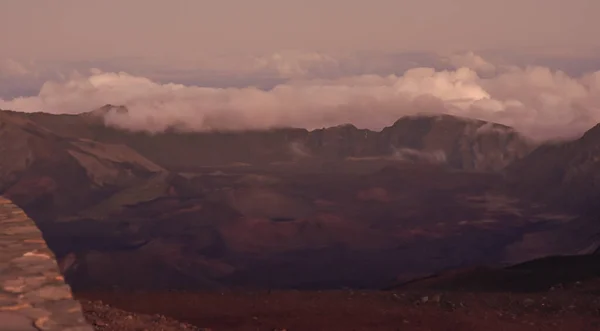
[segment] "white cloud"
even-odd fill
[[[447,62],[456,68],[468,68],[473,70],[479,73],[486,74],[493,74],[496,70],[496,66],[473,52],[466,52],[468,53],[453,54],[446,58]]]
[[[600,72],[594,72],[578,77],[572,77],[563,72],[537,66],[523,68],[498,66],[493,75],[478,74],[477,68],[490,68],[485,60],[474,54],[469,54],[462,67],[455,70],[435,70],[431,68],[417,68],[406,71],[403,75],[354,75],[330,79],[316,78],[306,75],[308,69],[323,64],[336,66],[326,57],[301,55],[291,60],[275,57],[275,66],[266,65],[297,77],[268,90],[253,88],[220,88],[178,84],[162,84],[145,77],[121,72],[105,72],[96,70],[87,75],[75,75],[64,81],[51,80],[45,83],[37,96],[0,100],[0,108],[27,111],[44,111],[58,113],[77,113],[90,110],[108,103],[128,106],[130,110],[129,116],[113,115],[106,119],[109,123],[137,130],[160,131],[171,125],[184,125],[192,130],[264,128],[283,126],[317,128],[351,122],[357,126],[376,129],[389,125],[401,116],[422,113],[445,113],[493,121],[509,125],[534,138],[543,139],[571,137],[577,136],[600,121]]]

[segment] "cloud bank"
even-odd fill
[[[392,123],[401,116],[428,113],[432,114],[443,113],[492,121],[512,126],[526,135],[538,140],[576,137],[600,121],[600,71],[574,76],[542,66],[526,66],[494,65],[473,52],[445,58],[448,69],[417,67],[400,74],[370,74],[340,75],[347,63],[328,56],[314,53],[294,54],[279,53],[248,62],[248,70],[275,73],[286,80],[268,89],[253,87],[209,87],[190,84],[161,83],[143,76],[124,72],[107,72],[96,69],[86,74],[74,73],[64,80],[56,79],[45,82],[36,96],[0,99],[0,108],[29,112],[40,111],[55,113],[79,113],[94,109],[108,103],[128,106],[128,115],[112,114],[106,117],[106,123],[133,130],[163,131],[172,125],[189,130],[221,130],[262,129],[276,127],[302,127],[311,129],[348,123],[364,128],[379,129]],[[10,70],[15,75],[25,75],[26,71],[12,63]]]

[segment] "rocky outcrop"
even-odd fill
[[[39,330],[60,331],[91,331],[95,329],[86,323],[79,303],[73,299],[70,288],[65,282],[59,271],[53,254],[46,245],[41,233],[30,218],[19,208],[3,197],[0,197],[0,331],[35,331]]]
[[[400,155],[405,154],[409,151],[417,152],[421,155],[427,156],[454,169],[485,171],[499,171],[516,160],[521,158],[531,151],[533,145],[513,129],[503,125],[482,121],[445,115],[427,116],[404,117],[397,121],[391,126],[386,128],[381,131],[380,145],[385,149],[386,146]]]

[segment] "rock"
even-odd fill
[[[533,299],[527,298],[523,300],[523,305],[526,307],[532,306],[535,302]]]
[[[91,327],[82,328],[85,323],[79,304],[72,299],[70,287],[66,285],[57,268],[54,256],[48,248],[41,233],[33,221],[21,210],[4,197],[0,197],[0,240],[0,331],[25,331],[29,330],[54,331],[94,331]]]
[[[51,314],[50,312],[44,309],[31,307],[26,307],[28,308],[24,308],[17,311],[15,312],[18,312],[29,318],[37,320],[37,319],[46,318],[50,316]]]
[[[38,299],[38,301],[55,300],[71,299],[72,297],[70,289],[67,285],[60,285],[56,286],[46,286],[34,291],[27,293],[26,296],[33,300],[32,302]]]
[[[1,233],[6,235],[13,236],[17,235],[34,234],[39,233],[39,229],[34,225],[26,225],[22,226],[14,227],[3,228],[3,229]]]
[[[107,326],[107,323],[103,321],[95,321],[91,323],[95,326],[99,326],[102,327]]]
[[[12,312],[0,312],[1,330],[22,331],[39,331],[34,326],[31,320],[20,314]]]
[[[59,311],[73,313],[81,313],[81,306],[77,301],[73,300],[60,300],[58,301],[50,301],[46,302],[36,305],[36,307],[45,309],[51,311]]]
[[[420,298],[420,302],[423,303],[427,303],[429,301],[429,297],[428,296],[424,296]]]
[[[2,283],[2,287],[5,291],[13,293],[22,293],[31,291],[36,289],[42,286],[48,280],[44,277],[22,277],[15,279],[10,279]]]
[[[552,291],[556,290],[560,290],[564,288],[564,285],[561,283],[557,284],[553,286],[552,286],[550,290]]]
[[[456,309],[456,305],[453,303],[449,301],[442,301],[441,304],[442,308],[443,308],[449,311],[454,311]]]
[[[59,325],[48,317],[43,317],[38,319],[36,319],[34,324],[37,329],[43,331],[55,330],[58,329]]]
[[[11,295],[11,296],[4,294],[0,293],[0,305],[1,307],[5,307],[14,306],[19,304],[19,301],[17,297]]]

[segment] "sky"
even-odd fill
[[[460,49],[477,50],[491,48],[506,49],[528,47],[578,47],[600,46],[600,41],[595,35],[600,29],[600,21],[596,18],[600,10],[600,2],[592,0],[385,0],[252,0],[129,0],[125,1],[113,0],[98,1],[80,0],[3,0],[0,4],[0,43],[11,47],[3,47],[3,52],[13,57],[32,56],[44,58],[67,59],[153,55],[171,60],[198,56],[208,51],[231,53],[273,52],[283,49],[299,49],[305,51],[434,51]]]
[[[122,1],[52,0],[1,0],[0,11],[0,109],[70,113],[85,112],[107,103],[124,104],[131,110],[127,118],[110,118],[106,121],[126,128],[159,131],[175,123],[187,122],[191,130],[259,128],[278,126],[320,127],[351,122],[359,126],[377,129],[389,124],[399,117],[417,112],[448,113],[499,122],[516,127],[525,134],[542,140],[578,136],[600,120],[600,39],[596,35],[600,28],[600,1],[594,0],[303,0],[218,0],[132,0]]]

